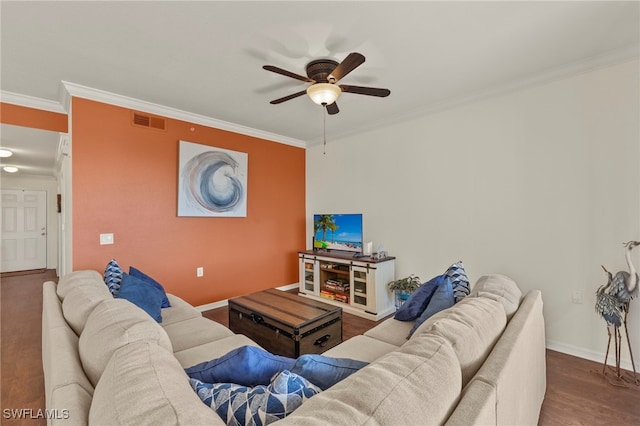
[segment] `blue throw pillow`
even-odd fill
[[[113,296],[116,297],[120,288],[124,273],[122,269],[115,259],[112,259],[107,265],[104,274],[104,280],[110,291]]]
[[[320,355],[309,354],[300,356],[291,369],[291,372],[303,377],[321,389],[325,390],[367,365],[368,363],[361,361],[344,358],[333,358]]]
[[[164,293],[151,284],[125,273],[124,273],[121,285],[117,297],[128,300],[145,311],[155,320],[159,323],[162,323],[161,306]]]
[[[409,333],[410,338],[420,325],[421,325],[430,317],[437,313],[454,305],[455,304],[453,288],[449,279],[445,277],[444,282],[440,285],[438,287],[424,312],[418,317]]]
[[[249,346],[243,346],[233,350],[221,357],[185,369],[186,374],[190,377],[208,383],[232,383],[245,386],[267,385],[274,375],[285,370],[291,370],[294,364],[294,359],[272,354],[259,347]]]
[[[396,320],[403,321],[413,321],[423,312],[444,276],[436,276],[416,289],[405,303],[397,311],[394,317]]]
[[[304,378],[285,370],[275,376],[268,386],[260,385],[252,388],[230,383],[224,383],[208,384],[192,378],[190,383],[200,399],[208,406],[212,408],[228,425],[253,425],[260,426],[269,424],[285,417],[291,413],[309,398],[321,392],[319,388],[310,383]]]
[[[164,296],[162,302],[161,308],[165,308],[172,307],[166,295],[166,293],[162,285],[152,278],[136,268],[131,265],[129,269],[129,274],[132,276],[147,282],[155,286],[160,290],[161,290]]]
[[[470,293],[470,287],[469,280],[463,265],[462,261],[459,261],[450,266],[444,274],[450,279],[453,289],[456,304]]]

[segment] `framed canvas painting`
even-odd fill
[[[203,217],[247,217],[247,186],[248,154],[240,152],[184,141],[179,141],[179,150],[178,216]]]

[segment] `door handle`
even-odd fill
[[[44,232],[40,234],[42,235],[40,236],[44,236],[47,234]]]

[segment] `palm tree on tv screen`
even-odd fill
[[[335,223],[328,225],[330,226],[331,234],[331,242],[334,243],[335,243],[335,231],[339,228]]]
[[[333,232],[339,228],[335,223],[333,215],[320,215],[320,217],[314,221],[314,228],[315,232],[322,229],[322,241],[326,241],[326,234],[329,229]]]

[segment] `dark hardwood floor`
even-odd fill
[[[6,419],[5,409],[28,409],[35,415],[39,409],[44,409],[44,387],[41,356],[41,329],[42,283],[48,280],[56,280],[54,271],[45,271],[44,273],[7,277],[2,277],[0,283],[1,388],[0,403],[2,410],[1,424],[14,425],[46,425],[45,419]],[[539,425],[640,425],[640,387],[621,388],[612,386],[599,373],[602,364],[547,350],[547,390],[540,417]],[[377,323],[345,313],[343,319],[343,336],[345,340],[366,331]],[[224,325],[228,324],[228,309],[224,307],[205,312],[205,316]]]

